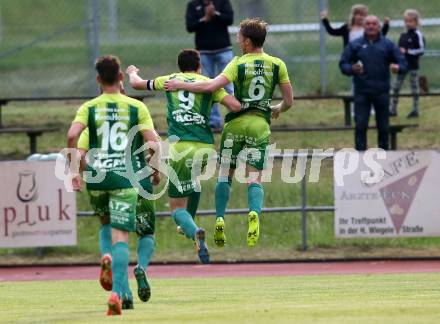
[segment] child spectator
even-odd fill
[[[417,118],[419,115],[419,58],[424,54],[425,46],[425,40],[421,31],[418,29],[420,21],[420,16],[417,10],[409,9],[404,12],[404,19],[406,28],[406,32],[401,34],[399,42],[399,46],[402,54],[404,54],[408,65],[408,71],[403,73],[399,73],[393,88],[394,95],[398,95],[405,79],[408,73],[410,75],[411,89],[413,96],[413,108],[411,112],[406,118]],[[390,112],[390,116],[397,116],[398,96],[392,98],[392,102]]]

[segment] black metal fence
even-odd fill
[[[56,0],[3,0],[0,4],[0,67],[2,74],[0,81],[0,97],[86,96],[97,94],[94,79],[93,62],[98,55],[109,53],[117,54],[125,64],[137,64],[147,76],[164,75],[175,71],[175,56],[182,47],[194,47],[193,35],[186,32],[184,18],[187,1],[165,0]],[[245,17],[261,16],[269,22],[271,31],[266,44],[266,51],[286,60],[297,94],[336,93],[350,90],[350,83],[338,70],[337,63],[342,43],[341,39],[320,33],[321,27],[319,17],[320,9],[328,8],[330,21],[335,27],[348,20],[350,7],[358,1],[320,0],[307,1],[301,0],[230,0],[235,11],[234,27]],[[393,0],[389,1],[365,0],[372,14],[391,18],[391,30],[388,37],[396,42],[403,27],[403,10],[414,6],[422,15],[422,29],[427,41],[427,51],[422,60],[421,73],[427,77],[431,90],[440,89],[440,74],[435,72],[440,50],[440,2],[428,0]],[[230,31],[232,40],[237,29],[232,27]]]

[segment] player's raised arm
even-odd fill
[[[131,65],[126,69],[126,73],[129,77],[129,83],[133,89],[138,90],[147,90],[148,88],[148,84],[149,80],[145,80],[141,78],[138,74],[139,70],[136,66],[132,65]]]
[[[219,75],[214,79],[205,81],[201,81],[190,83],[185,82],[174,79],[165,82],[165,90],[170,91],[185,90],[194,93],[211,93],[216,91],[224,87],[231,82],[223,75]]]
[[[164,86],[166,91],[170,91],[185,90],[194,93],[212,93],[224,87],[235,80],[237,75],[236,70],[236,65],[237,59],[233,59],[225,68],[223,72],[215,78],[211,80],[201,81],[196,82],[192,83],[186,83],[181,81],[175,80],[170,80],[166,82]]]
[[[129,77],[129,82],[132,87],[136,90],[144,90],[165,91],[164,85],[165,81],[169,79],[169,76],[164,76],[158,77],[154,79],[143,79],[138,75],[139,69],[132,65],[127,68],[126,72]]]

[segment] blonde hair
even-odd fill
[[[404,13],[404,17],[407,18],[405,17],[411,18],[415,20],[417,24],[419,24],[420,16],[419,12],[417,10],[413,9],[406,9]]]
[[[368,15],[369,8],[365,5],[361,4],[357,4],[352,6],[351,11],[349,18],[349,25],[350,27],[354,25],[354,16],[358,14],[362,14],[366,16]]]
[[[250,19],[246,19],[240,22],[240,32],[245,38],[249,38],[255,47],[263,47],[266,37],[268,24],[263,20],[259,18],[254,18]]]

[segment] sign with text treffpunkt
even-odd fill
[[[409,151],[387,152],[383,151],[379,154],[372,154],[367,152],[359,154],[358,159],[348,156],[335,156],[334,182],[335,206],[335,233],[337,237],[343,238],[366,237],[409,237],[440,236],[440,199],[439,195],[440,173],[440,153],[436,151]],[[357,168],[347,166],[357,162]]]
[[[0,247],[8,248],[57,246],[76,245],[77,241],[76,224],[76,198],[74,193],[66,191],[63,182],[55,177],[55,161],[34,161],[30,162],[20,161],[0,162],[1,181],[0,186]]]

